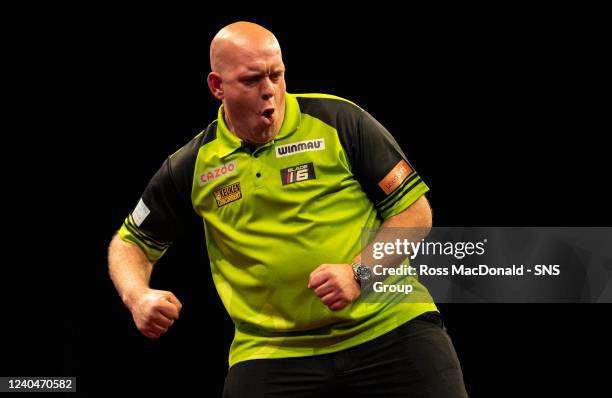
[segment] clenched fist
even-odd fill
[[[149,289],[145,293],[141,294],[129,308],[132,314],[135,323],[139,331],[147,337],[154,339],[159,338],[161,334],[165,333],[178,317],[182,307],[182,305],[173,293],[168,291]]]
[[[315,293],[328,308],[333,311],[338,311],[344,308],[359,297],[361,292],[359,284],[355,281],[352,266],[349,264],[322,264],[311,273],[309,279],[308,288],[313,289]]]

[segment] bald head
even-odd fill
[[[279,132],[284,119],[286,86],[284,77],[285,68],[279,43],[271,32],[259,25],[247,22],[238,22],[229,25],[220,30],[212,40],[210,50],[211,71],[208,75],[207,82],[212,95],[222,102],[223,119],[231,132],[242,140],[256,144],[260,144],[270,141]]]
[[[275,36],[270,31],[259,25],[249,22],[240,21],[226,26],[220,30],[212,40],[210,48],[210,56],[211,70],[214,72],[222,73],[227,69],[233,67],[245,57],[252,56],[262,52],[269,53],[277,52],[280,53],[280,46]]]

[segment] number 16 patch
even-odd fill
[[[298,182],[314,179],[316,178],[314,171],[314,167],[312,162],[304,164],[290,167],[280,170],[282,184],[285,185],[292,184]]]

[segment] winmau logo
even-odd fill
[[[309,151],[316,151],[325,149],[325,144],[324,139],[316,139],[314,140],[308,140],[280,146],[276,146],[276,157],[278,158],[292,155],[297,153]]]

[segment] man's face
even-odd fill
[[[224,71],[221,76],[224,94],[223,100],[226,119],[234,133],[241,138],[254,143],[265,143],[274,137],[279,131],[284,118],[285,102],[284,97],[286,90],[284,75],[285,70],[280,49],[274,46],[257,49],[241,49],[233,53]]]

